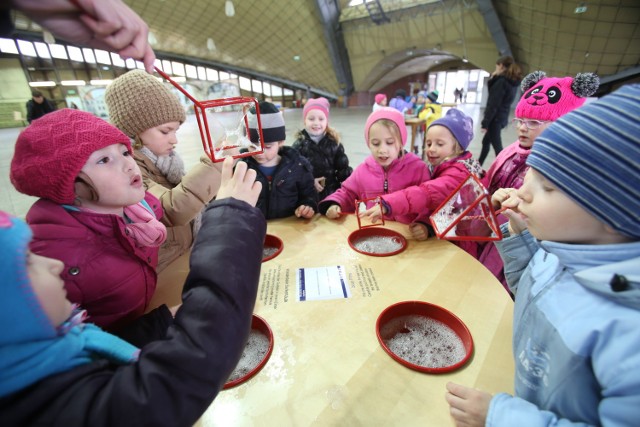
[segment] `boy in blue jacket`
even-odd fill
[[[242,159],[250,168],[256,171],[258,181],[262,183],[262,189],[256,205],[262,212],[266,219],[282,218],[294,215],[301,218],[311,218],[317,210],[318,196],[314,186],[313,168],[307,159],[300,155],[296,149],[284,145],[286,137],[283,114],[272,103],[266,102],[259,103],[261,127],[264,141],[264,153]],[[249,111],[249,135],[251,142],[259,143],[259,136],[255,111]]]
[[[496,243],[505,264],[505,273],[509,287],[515,295],[513,347],[515,362],[515,397],[501,392],[496,396],[449,382],[446,398],[458,426],[534,426],[577,425],[638,426],[640,398],[640,184],[638,169],[640,159],[640,84],[626,86],[600,100],[580,108],[559,119],[537,138],[527,161],[530,168],[520,189],[500,189],[493,195],[493,202],[508,208],[509,223],[503,225],[504,239]]]

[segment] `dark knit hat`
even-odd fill
[[[393,121],[397,126],[400,133],[402,146],[406,145],[407,135],[407,131],[404,119],[404,115],[396,109],[388,107],[382,107],[369,115],[365,125],[365,140],[368,147],[369,143],[369,131],[371,126],[378,121],[384,119]]]
[[[303,108],[303,121],[307,115],[310,111],[316,109],[324,113],[325,116],[328,122],[329,118],[330,102],[324,97],[317,98],[308,100]]]
[[[536,170],[591,214],[620,233],[640,240],[640,176],[638,169],[640,160],[640,84],[629,84],[595,102],[590,103],[562,117],[550,126],[537,138],[526,163]]]
[[[432,122],[429,128],[436,126],[445,126],[453,135],[465,152],[473,138],[473,122],[472,118],[466,115],[458,109],[453,108],[446,112],[445,116]]]
[[[569,77],[558,78],[554,77],[547,77],[543,71],[535,71],[524,78],[521,84],[523,95],[515,108],[515,117],[547,121],[553,121],[584,104],[586,97],[593,95],[599,87],[599,79],[595,74],[589,73],[577,74],[575,78]]]
[[[440,93],[436,90],[434,90],[426,95],[426,96],[430,101],[435,102],[437,101],[439,94]]]
[[[115,127],[88,112],[72,109],[61,109],[48,114],[33,122],[18,136],[10,170],[10,178],[13,185],[19,192],[32,196],[48,199],[60,204],[73,204],[75,197],[74,181],[92,153],[107,146],[119,143],[124,144],[131,153],[130,139]]]
[[[260,102],[258,106],[259,108],[262,133],[264,139],[263,143],[270,143],[283,141],[286,139],[285,124],[283,115],[274,104],[267,102]],[[253,107],[248,113],[249,131],[250,140],[255,143],[259,143],[259,133],[256,112]]]
[[[155,77],[142,70],[132,70],[114,80],[107,88],[105,94],[105,100],[109,111],[110,121],[125,133],[132,138],[149,129],[163,124],[175,121],[182,123],[186,120],[185,110],[180,101],[166,86]]]

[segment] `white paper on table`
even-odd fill
[[[347,298],[351,297],[350,287],[346,279],[345,270],[344,266],[333,266],[331,267],[305,268],[299,268],[297,272],[296,282],[297,296],[298,301],[323,300],[332,299]]]

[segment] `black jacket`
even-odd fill
[[[338,143],[328,135],[317,143],[310,138],[306,130],[302,130],[299,137],[291,146],[298,150],[312,165],[314,178],[322,177],[326,178],[324,190],[318,196],[320,201],[340,188],[342,182],[346,180],[352,173],[352,169],[349,165],[349,160],[345,153],[343,145]]]
[[[43,97],[43,103],[41,104],[36,103],[33,99],[28,101],[26,104],[27,114],[27,120],[30,124],[34,120],[39,118],[50,112],[55,111],[55,107],[50,101]]]
[[[486,129],[493,124],[498,125],[502,130],[508,123],[509,111],[517,92],[520,82],[516,80],[512,80],[502,75],[499,75],[492,78],[488,81],[488,98],[483,119],[481,123],[481,128]]]
[[[138,363],[124,366],[114,365],[103,359],[49,377],[21,391],[0,399],[0,423],[4,426],[135,426],[192,426],[208,407],[221,389],[240,358],[248,335],[257,292],[266,224],[261,212],[244,202],[229,198],[212,202],[203,215],[203,224],[195,242],[190,261],[190,271],[184,286],[183,303],[165,339],[148,344],[142,349]]]
[[[252,157],[241,159],[247,163],[249,168],[256,170],[257,174],[257,180],[262,183],[262,189],[256,205],[267,219],[282,218],[294,215],[296,208],[302,205],[310,206],[317,212],[318,197],[314,185],[311,164],[292,147],[282,146],[277,153],[281,156],[281,160],[276,169],[271,182],[259,169],[259,163]]]

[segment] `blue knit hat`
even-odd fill
[[[429,127],[430,128],[438,125],[446,127],[454,136],[465,152],[473,138],[473,122],[472,118],[466,115],[458,109],[453,108],[446,112],[445,116],[434,121]]]
[[[537,138],[526,163],[535,169],[591,214],[620,233],[640,240],[640,175],[638,167],[640,163],[640,84],[630,84],[596,101],[577,109],[554,122]]]

